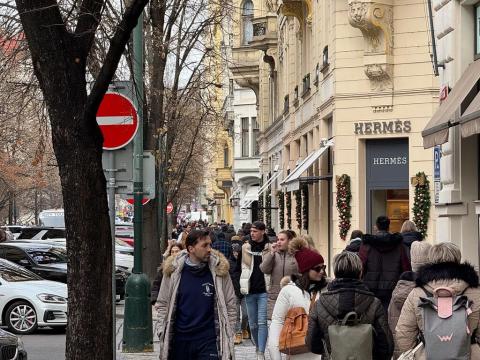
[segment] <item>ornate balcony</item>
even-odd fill
[[[267,50],[272,48],[276,48],[278,43],[277,36],[277,15],[271,14],[264,17],[254,18],[253,21],[253,39],[249,43],[250,47],[266,52]]]
[[[258,100],[259,80],[259,64],[262,54],[257,49],[250,46],[240,46],[232,49],[232,60],[229,66],[235,80],[240,86],[249,88],[253,90],[257,96]]]
[[[312,22],[312,15],[313,7],[312,0],[283,0],[278,11],[285,16],[293,16],[297,18],[300,23],[307,22],[310,26]]]

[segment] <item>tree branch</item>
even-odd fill
[[[95,37],[96,30],[100,22],[102,14],[102,10],[105,4],[105,0],[83,0],[80,5],[79,16],[76,27],[75,32],[76,36],[80,37],[79,41],[79,45],[82,49],[82,54],[83,52],[85,58],[87,57]]]

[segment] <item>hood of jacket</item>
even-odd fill
[[[401,280],[403,279],[399,280],[392,294],[392,301],[397,305],[399,309],[401,309],[412,289],[415,288],[415,282],[412,280]]]
[[[369,234],[365,234],[362,239],[362,244],[369,245],[376,248],[379,252],[388,252],[398,247],[399,244],[402,244],[403,238],[401,234],[397,233],[380,232],[375,235]]]
[[[412,243],[415,241],[422,241],[423,239],[423,237],[421,233],[417,231],[411,231],[413,232],[409,232],[401,233],[401,234],[403,238],[403,243],[409,247],[410,248]]]
[[[340,318],[350,311],[354,311],[360,314],[365,313],[369,308],[375,298],[373,294],[368,289],[361,281],[353,279],[343,279],[342,278],[332,280],[327,287],[328,291],[320,295],[319,300],[329,314],[335,318]]]
[[[222,277],[229,275],[229,270],[230,266],[228,261],[223,254],[216,250],[212,249],[211,254],[209,260],[209,268],[214,270],[216,275]],[[188,253],[185,249],[175,256],[171,256],[166,259],[164,263],[163,270],[164,275],[170,276],[178,269],[183,268]]]
[[[476,288],[479,286],[479,277],[473,266],[468,263],[459,264],[451,262],[447,262],[445,263],[441,263],[425,265],[417,272],[416,283],[417,287],[424,287],[431,291],[437,287],[444,286],[454,289],[457,293],[461,293],[469,287]]]

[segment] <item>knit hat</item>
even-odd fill
[[[431,244],[425,241],[414,241],[411,245],[411,252],[410,250],[412,271],[417,272],[421,266],[429,263],[428,258],[428,254]]]
[[[297,262],[299,272],[303,274],[319,264],[323,264],[324,260],[322,256],[318,253],[308,248],[308,244],[305,239],[296,238],[291,240],[289,244],[289,251],[294,255]]]

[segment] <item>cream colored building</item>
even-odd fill
[[[392,218],[392,230],[398,230],[404,220],[411,218],[414,190],[409,180],[418,172],[424,171],[430,179],[433,174],[433,150],[423,150],[422,131],[438,105],[438,83],[432,72],[426,9],[423,0],[384,0],[374,1],[324,0],[286,0],[280,1],[245,0],[236,2],[239,10],[235,23],[232,71],[238,84],[255,90],[258,103],[258,118],[261,130],[260,145],[262,178],[264,186],[259,189],[259,198],[271,193],[270,209],[272,226],[276,231],[287,226],[290,217],[292,230],[312,235],[322,254],[329,259],[347,245],[339,236],[336,202],[336,178],[346,173],[351,178],[352,206],[351,230],[358,229],[369,232],[373,230],[373,222],[378,215],[387,214]],[[435,213],[431,211],[427,238],[435,240]],[[287,216],[289,202],[286,193],[291,194],[291,215]],[[283,207],[278,194],[283,195]],[[297,207],[297,198],[302,205]]]

